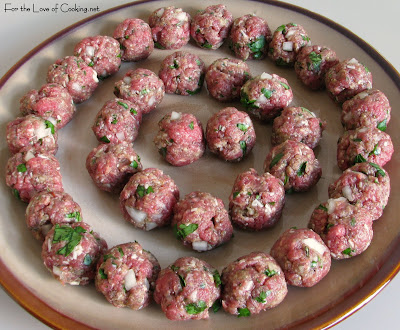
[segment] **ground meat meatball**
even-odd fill
[[[232,221],[236,225],[243,229],[254,230],[260,230],[272,227],[281,217],[283,208],[285,203],[285,193],[282,182],[269,173],[265,173],[260,176],[255,169],[252,168],[238,175],[234,183],[231,194],[229,198],[229,209]]]
[[[329,192],[329,198],[334,198],[345,197],[350,203],[360,207],[366,208],[374,221],[382,215],[384,209],[387,204],[390,192],[390,179],[388,174],[384,169],[373,163],[364,162],[355,165],[343,172],[343,174],[334,182],[329,185],[328,194]]]
[[[394,151],[392,142],[390,136],[386,133],[374,127],[364,127],[355,130],[345,131],[343,135],[339,138],[337,148],[337,157],[338,167],[343,171],[348,168],[357,163],[365,162],[366,161],[375,163],[380,166],[384,166],[391,158]]]
[[[42,259],[46,267],[53,275],[57,279],[63,284],[78,285],[85,285],[92,281],[95,277],[97,261],[107,248],[107,244],[87,223],[80,222],[69,224],[57,224],[50,230],[46,236],[42,246]]]
[[[342,105],[342,110],[341,121],[346,130],[352,130],[358,128],[371,126],[376,127],[384,132],[391,117],[391,107],[387,98],[384,93],[376,89],[369,89],[358,94],[349,100],[345,101]]]
[[[270,29],[266,21],[262,18],[254,15],[249,14],[235,19],[232,25],[229,36],[230,40],[230,47],[237,57],[243,60],[252,59],[263,59],[267,52],[269,43],[272,37]]]
[[[312,287],[325,277],[330,270],[331,262],[331,258],[330,251],[320,237],[320,236],[310,229],[297,229],[293,228],[285,231],[274,244],[271,250],[271,254],[283,270],[287,283],[290,285],[301,287]]]
[[[283,301],[287,293],[287,286],[284,275],[280,267],[274,259],[268,254],[261,252],[254,252],[239,258],[231,263],[223,269],[221,277],[223,287],[222,298],[222,305],[225,311],[231,314],[241,316],[249,316],[274,307]]]
[[[157,227],[161,227],[169,224],[172,214],[173,208],[179,199],[179,190],[172,178],[165,174],[161,170],[153,168],[148,168],[132,176],[120,194],[120,208],[125,219],[136,227],[148,231]]]
[[[220,296],[220,286],[221,282],[219,274],[217,270],[206,262],[194,257],[184,257],[178,259],[171,265],[161,271],[156,281],[156,285],[154,295],[154,300],[158,303],[168,319],[172,320],[207,319],[209,316],[208,310]]]
[[[174,232],[177,239],[182,240],[183,244],[198,252],[207,251],[227,242],[232,238],[233,229],[228,214],[221,199],[215,197],[208,193],[195,191],[185,196],[185,198],[177,203],[174,208],[174,215],[172,221]]]
[[[317,184],[322,174],[322,170],[319,161],[315,157],[313,150],[304,144],[303,143],[290,140],[288,140],[272,148],[266,158],[264,165],[264,171],[269,172],[273,175],[278,178],[284,183],[285,192],[300,192],[307,191]]]
[[[60,171],[60,165],[57,159],[52,154],[41,152],[31,148],[27,148],[12,156],[7,162],[6,171],[6,184],[11,188],[14,195],[23,202],[29,202],[34,195],[42,191],[63,192],[63,188],[62,179]]]
[[[211,152],[215,153],[221,158],[227,161],[240,161],[251,151],[255,144],[256,140],[255,132],[252,121],[247,113],[240,111],[233,107],[227,107],[214,114],[207,122],[206,135],[207,144]]]
[[[29,115],[24,117],[19,117],[8,123],[6,129],[6,138],[10,152],[14,154],[25,148],[30,147],[42,152],[47,152],[53,154],[57,153],[58,145],[58,136],[55,127],[51,121],[33,115]]]
[[[205,72],[205,67],[204,63],[197,55],[182,51],[178,51],[169,55],[162,61],[159,76],[163,82],[165,87],[165,92],[170,94],[189,95],[197,94],[201,89],[203,85]]]
[[[154,143],[159,152],[168,163],[175,166],[182,166],[187,165],[201,158],[205,150],[205,142],[203,130],[201,122],[193,115],[189,113],[178,113],[173,111],[172,113],[164,116],[158,123],[159,130],[154,139]]]
[[[124,61],[136,61],[143,60],[150,56],[154,49],[154,44],[152,35],[150,27],[147,23],[142,20],[138,18],[128,18],[118,25],[113,34],[113,37],[119,41],[121,50],[121,59]]]
[[[93,181],[99,189],[109,192],[119,194],[132,175],[137,172],[142,170],[142,166],[139,155],[137,155],[131,144],[126,142],[124,142],[117,144],[101,144],[93,149],[88,155],[86,161],[86,168]]]
[[[67,89],[72,98],[75,103],[81,103],[89,98],[97,87],[99,82],[96,71],[93,68],[86,64],[82,58],[73,56],[68,56],[62,59],[59,59],[53,64],[49,68],[47,75],[47,83],[56,83],[61,85]]]
[[[58,129],[64,127],[72,118],[76,110],[76,108],[71,97],[66,88],[58,84],[45,84],[38,90],[31,90],[20,99],[20,111],[23,116],[33,114],[51,122]]]
[[[155,109],[158,104],[162,101],[165,91],[163,81],[153,72],[147,69],[140,68],[135,70],[131,69],[125,74],[123,78],[115,83],[115,87],[114,94],[118,97],[129,101],[134,104],[134,108],[137,112],[141,112],[142,114],[146,114]]]
[[[363,91],[372,88],[372,74],[367,67],[362,64],[355,58],[351,58],[337,64],[326,72],[325,79],[326,88],[331,98],[337,102],[342,103]]]
[[[323,89],[325,86],[325,74],[330,68],[339,63],[336,53],[330,48],[322,46],[312,45],[314,46],[306,46],[301,48],[297,55],[295,64],[295,71],[299,79],[307,86],[314,90]]]
[[[98,77],[105,78],[118,72],[121,62],[121,52],[119,42],[115,39],[109,36],[105,36],[97,35],[98,36],[88,37],[83,39],[74,47],[74,55],[83,59],[87,65],[93,68],[97,72]]]
[[[163,7],[156,10],[149,16],[149,23],[156,48],[165,49],[178,49],[187,44],[190,38],[190,22],[191,18],[189,14],[183,11],[182,8],[176,8],[173,6],[168,7]]]
[[[277,145],[282,143],[287,140],[292,140],[306,144],[309,147],[313,149],[318,145],[322,135],[322,133],[326,126],[326,122],[317,117],[313,112],[303,107],[287,107],[282,112],[280,116],[275,118],[273,123],[271,139],[272,145]]]
[[[116,307],[127,307],[135,310],[139,310],[145,307],[150,303],[155,286],[155,282],[160,270],[160,266],[158,261],[153,254],[148,251],[143,249],[139,243],[136,242],[132,243],[127,243],[118,245],[105,252],[97,264],[97,271],[95,277],[95,281],[96,289],[103,294],[110,303]]]
[[[233,16],[227,9],[225,5],[220,4],[208,6],[205,10],[199,11],[193,18],[191,24],[191,35],[199,47],[209,49],[218,49],[227,37],[233,21]]]
[[[296,57],[299,52],[303,47],[311,45],[311,42],[305,29],[300,25],[293,23],[288,23],[288,24],[279,26],[275,31],[273,35],[272,39],[269,45],[269,49],[268,54],[271,59],[278,65],[285,66],[293,66],[295,62]]]
[[[371,242],[373,237],[372,221],[369,212],[366,208],[362,208],[349,204],[345,197],[341,197],[336,199],[330,199],[326,202],[319,205],[314,211],[311,216],[308,227],[319,234],[331,253],[332,258],[338,260],[353,257],[360,254],[367,249]]]
[[[137,108],[135,104],[129,101],[117,98],[115,98],[106,102],[96,116],[93,124],[92,129],[98,141],[104,143],[119,143],[124,142],[133,143],[138,135],[143,113]]]
[[[261,120],[270,121],[280,114],[281,110],[289,105],[293,98],[293,93],[286,79],[274,74],[269,74],[264,72],[260,75],[247,81],[241,89],[241,102],[248,112]]]
[[[43,192],[36,194],[30,201],[26,210],[25,216],[28,229],[32,232],[33,236],[40,241],[44,241],[44,239],[49,230],[56,224],[60,224],[78,222],[82,221],[82,212],[81,208],[73,199],[70,195],[64,192],[51,192],[43,191]]]
[[[250,77],[250,68],[244,61],[237,59],[222,58],[215,61],[210,65],[206,71],[205,80],[206,80],[207,88],[211,96],[219,101],[225,102],[226,101],[232,101],[240,98],[240,90],[243,85]]]

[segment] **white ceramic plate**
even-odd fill
[[[397,248],[400,225],[397,221],[399,194],[394,189],[383,217],[374,224],[375,236],[369,249],[362,255],[346,261],[333,262],[329,275],[315,287],[308,289],[290,288],[288,296],[277,308],[245,319],[232,316],[220,311],[205,322],[169,322],[156,304],[138,312],[114,308],[92,286],[82,287],[61,286],[45,269],[40,258],[40,244],[32,238],[25,226],[24,217],[25,205],[13,198],[3,180],[0,187],[3,197],[1,203],[3,213],[0,219],[1,283],[21,304],[46,323],[55,326],[86,326],[98,328],[131,328],[228,327],[235,328],[264,327],[273,328],[298,325],[306,326],[332,324],[375,294],[398,271],[400,256]],[[288,196],[282,219],[273,229],[259,233],[247,233],[236,229],[234,240],[213,251],[200,254],[185,249],[174,237],[170,228],[149,232],[140,232],[124,221],[119,211],[118,198],[97,190],[85,169],[85,157],[97,143],[90,128],[96,114],[105,101],[113,97],[113,83],[132,67],[144,67],[158,72],[161,60],[173,51],[155,50],[148,60],[134,64],[125,62],[118,74],[104,81],[90,100],[80,105],[75,119],[59,133],[59,151],[56,156],[60,160],[65,190],[82,206],[84,219],[107,240],[110,247],[123,242],[136,240],[155,254],[164,268],[179,257],[193,255],[203,259],[221,270],[229,262],[254,250],[269,251],[278,236],[290,226],[305,227],[314,207],[327,199],[327,186],[341,174],[336,165],[336,140],[342,132],[339,107],[330,100],[325,92],[311,92],[298,81],[293,70],[277,67],[268,59],[248,62],[253,76],[263,72],[276,73],[286,78],[294,91],[293,105],[307,107],[329,122],[316,153],[323,167],[323,177],[315,188],[308,193]],[[205,124],[210,116],[223,107],[232,105],[243,111],[239,103],[222,104],[210,99],[205,88],[200,94],[190,97],[167,95],[157,109],[145,117],[135,147],[142,159],[144,167],[159,167],[174,178],[180,188],[182,197],[193,190],[207,191],[223,199],[226,205],[233,182],[237,174],[252,166],[261,172],[264,159],[270,148],[271,126],[256,121],[257,144],[250,155],[240,164],[223,163],[208,152],[197,163],[181,168],[173,168],[161,159],[152,143],[158,120],[171,110],[192,112]],[[5,167],[9,155],[5,141],[5,124],[17,116],[18,100],[27,90],[44,85],[47,67],[58,58],[71,54],[75,44],[84,37],[98,34],[111,35],[117,24],[127,17],[138,17],[146,20],[151,12],[160,7],[175,4],[191,14],[215,2],[205,1],[198,5],[189,5],[184,1],[151,1],[111,10],[71,27],[42,44],[22,60],[0,81],[0,121],[3,134],[1,141],[1,166]],[[294,22],[303,25],[308,32],[313,44],[324,44],[334,49],[341,59],[355,57],[369,67],[374,76],[374,87],[384,91],[393,106],[399,102],[399,78],[394,69],[371,48],[348,31],[321,17],[293,6],[275,3],[250,1],[219,1],[226,4],[236,18],[249,12],[266,18],[272,30],[283,23]],[[182,49],[198,54],[208,66],[217,58],[233,56],[226,46],[216,52],[201,49],[191,43]],[[399,132],[393,129],[399,125],[399,114],[394,111],[388,129],[397,150],[400,141]],[[395,170],[400,162],[396,153],[385,169],[389,172],[393,186],[400,182],[399,174]]]

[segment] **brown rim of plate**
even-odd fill
[[[345,293],[338,299],[325,306],[314,314],[305,317],[290,324],[284,326],[284,328],[315,328],[324,329],[332,327],[356,312],[374,298],[396,275],[400,270],[400,236],[399,234],[384,255],[375,269],[365,276],[363,280]],[[17,279],[0,258],[0,283],[9,295],[21,306],[31,314],[45,324],[53,328],[60,329],[72,328],[79,329],[94,329],[89,326],[69,317],[51,307],[36,296]],[[323,16],[295,5],[273,0],[251,0],[297,12],[320,22],[337,31],[355,43],[372,57],[382,67],[400,91],[400,75],[392,65],[369,44],[346,28]],[[152,0],[140,0],[134,3],[130,3],[111,8],[77,22],[60,31],[41,43],[29,52],[10,68],[0,80],[0,89],[17,70],[34,55],[51,43],[77,28],[91,21],[100,17],[127,7],[135,6]]]

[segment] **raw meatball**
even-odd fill
[[[53,275],[57,279],[63,284],[78,285],[85,285],[92,281],[96,274],[96,263],[107,248],[107,244],[87,223],[80,222],[69,224],[57,224],[50,230],[46,236],[42,246],[42,259],[46,267]]]
[[[25,148],[30,147],[42,152],[47,152],[53,154],[57,153],[58,145],[58,136],[55,127],[51,121],[33,115],[29,115],[24,117],[19,117],[7,124],[6,131],[6,138],[10,152],[14,154]]]
[[[334,198],[345,197],[350,203],[360,207],[366,208],[374,221],[382,215],[384,209],[387,204],[390,192],[390,179],[388,173],[377,165],[373,163],[364,162],[355,165],[343,172],[343,174],[334,182],[329,185],[329,198]]]
[[[338,167],[343,171],[348,168],[357,163],[365,162],[366,161],[375,163],[380,166],[384,166],[391,158],[394,151],[393,144],[389,135],[374,127],[366,127],[353,130],[345,131],[343,135],[339,138],[337,148],[337,157]]]
[[[272,227],[281,217],[283,208],[285,203],[285,193],[282,182],[269,173],[265,173],[260,176],[255,169],[252,168],[238,175],[234,183],[231,194],[229,198],[229,207],[231,218],[233,223],[243,229],[254,230],[260,230]]]
[[[268,254],[261,252],[253,252],[249,254],[241,257],[224,268],[221,276],[223,288],[222,297],[222,305],[225,311],[238,317],[247,316],[260,313],[262,311],[275,307],[283,301],[288,291],[284,275],[280,267],[274,259]]]
[[[189,14],[183,11],[182,8],[176,8],[173,6],[168,7],[163,7],[156,10],[149,16],[149,25],[150,25],[155,47],[162,49],[178,49],[187,44],[190,38],[190,22],[191,18]]]
[[[159,130],[154,139],[154,143],[159,152],[168,163],[175,166],[182,166],[187,165],[201,158],[205,150],[205,142],[203,130],[201,122],[193,115],[189,113],[178,113],[173,111],[172,113],[164,116],[158,123]]]
[[[118,97],[132,102],[135,110],[139,113],[146,114],[155,109],[157,105],[161,102],[164,96],[164,85],[161,79],[153,72],[147,69],[140,68],[135,70],[131,69],[125,74],[123,78],[115,83],[115,87],[114,94]]]
[[[72,118],[76,110],[72,97],[64,87],[58,84],[45,84],[38,90],[31,90],[20,99],[20,110],[22,115],[25,116],[31,114],[35,115],[49,121],[54,124],[55,128],[59,129],[65,126]]]
[[[372,74],[367,67],[354,58],[351,58],[339,63],[327,71],[325,78],[325,82],[327,90],[331,98],[337,102],[342,103],[363,91],[372,88]]]
[[[342,110],[341,121],[346,130],[352,130],[358,128],[371,126],[376,127],[384,132],[391,117],[391,107],[387,98],[384,93],[376,89],[369,89],[358,94],[349,100],[345,101],[342,105]]]
[[[300,25],[293,23],[288,23],[288,24],[279,26],[275,31],[273,35],[272,39],[269,45],[269,49],[268,54],[271,59],[278,65],[285,66],[293,66],[295,62],[296,57],[299,52],[303,47],[311,45],[311,42],[305,29]]]
[[[81,103],[86,100],[89,99],[97,87],[99,82],[96,71],[91,67],[86,64],[82,58],[73,56],[68,56],[62,59],[59,59],[53,64],[49,68],[47,75],[47,83],[56,83],[61,85],[67,89],[72,98],[75,103]]]
[[[31,148],[27,148],[15,154],[8,160],[6,170],[6,184],[11,188],[14,195],[23,202],[29,202],[34,195],[42,191],[63,192],[63,188],[62,179],[60,171],[60,165],[57,159],[52,154],[41,152]]]
[[[331,266],[331,258],[330,251],[320,237],[313,231],[309,229],[296,229],[292,228],[285,231],[274,244],[271,250],[271,255],[281,267],[285,275],[286,281],[291,285],[301,287],[312,287],[325,277],[329,271]]]
[[[293,93],[286,79],[274,74],[271,75],[265,72],[260,75],[247,81],[243,86],[241,90],[241,102],[248,112],[261,120],[270,121],[280,114],[281,110],[289,105],[293,98]]]
[[[209,6],[204,10],[199,11],[193,18],[191,24],[191,35],[199,47],[209,49],[218,49],[227,37],[233,21],[233,16],[227,9],[225,5],[220,4],[218,5],[213,5]]]
[[[314,45],[312,46],[306,46],[300,49],[297,55],[295,64],[295,71],[299,79],[307,86],[314,90],[323,89],[325,86],[325,74],[330,68],[339,63],[336,53],[328,47]]]
[[[169,224],[172,214],[173,208],[179,199],[179,190],[172,178],[165,174],[161,170],[153,168],[148,168],[132,176],[120,194],[120,208],[125,219],[136,227],[148,231],[157,227],[161,227]]]
[[[337,260],[353,257],[360,254],[367,249],[371,242],[373,237],[372,219],[367,209],[352,205],[343,197],[335,199],[330,199],[326,202],[319,205],[312,214],[308,227],[320,235],[322,239],[329,249],[332,257]]]
[[[118,25],[116,29],[113,34],[113,37],[119,41],[121,50],[121,59],[124,61],[136,61],[143,60],[150,56],[154,49],[154,44],[150,27],[147,23],[142,20],[138,18],[128,18]]]
[[[322,135],[322,133],[326,126],[326,122],[317,117],[315,113],[303,107],[287,107],[282,112],[280,116],[275,118],[273,123],[271,141],[272,145],[277,145],[282,143],[287,140],[292,140],[306,144],[309,148],[313,149],[318,145]]]
[[[106,102],[96,116],[92,129],[98,141],[105,143],[119,143],[124,142],[133,143],[138,135],[143,113],[137,108],[135,104],[129,101],[117,98],[115,98]]]
[[[229,36],[230,40],[230,47],[237,57],[243,60],[252,59],[262,59],[266,55],[269,43],[272,37],[270,29],[267,23],[263,18],[249,14],[235,19],[232,25]]]
[[[30,201],[26,210],[25,216],[28,229],[32,232],[33,236],[38,240],[43,241],[47,233],[54,225],[59,224],[79,222],[82,220],[82,212],[81,208],[73,199],[70,195],[64,192],[50,192],[44,191],[35,195]]]
[[[115,39],[109,36],[105,36],[97,35],[98,36],[84,38],[74,47],[74,55],[83,59],[88,66],[92,67],[100,78],[105,78],[118,72],[121,62],[121,52],[119,42]]]
[[[218,100],[223,102],[228,101],[232,101],[240,98],[240,90],[245,82],[250,78],[250,68],[244,61],[237,59],[222,58],[215,61],[210,65],[206,71],[205,80],[206,80],[207,88],[211,96]]]
[[[319,161],[315,157],[313,150],[304,144],[303,143],[290,140],[288,140],[272,148],[266,158],[264,165],[264,171],[270,173],[281,180],[284,184],[285,191],[290,192],[294,191],[299,192],[307,191],[317,184],[322,174],[322,170]]]
[[[207,251],[227,242],[232,238],[233,229],[228,214],[221,199],[215,197],[208,193],[195,191],[185,196],[185,198],[177,203],[174,208],[174,215],[172,221],[174,232],[177,239],[182,240],[183,244],[198,252]]]
[[[145,307],[150,303],[155,286],[155,282],[160,270],[160,266],[158,261],[153,254],[148,251],[143,249],[139,243],[127,243],[118,245],[105,252],[98,262],[95,280],[96,289],[103,294],[110,303],[116,307],[127,307],[135,310],[139,310]]]
[[[208,310],[220,296],[220,286],[221,282],[219,274],[217,270],[206,262],[194,257],[183,257],[178,259],[171,265],[161,271],[156,281],[156,285],[154,295],[154,300],[158,303],[168,319],[172,320],[207,319],[209,316]]]
[[[99,189],[109,192],[119,194],[132,175],[142,170],[142,165],[138,156],[130,143],[123,142],[118,144],[101,144],[93,149],[88,155],[86,161],[86,168],[93,181]]]
[[[255,144],[256,140],[256,136],[252,121],[247,113],[240,111],[233,107],[227,107],[214,114],[207,122],[206,135],[207,144],[211,152],[215,153],[221,158],[227,161],[240,161],[251,151]]]
[[[197,94],[201,89],[203,85],[205,72],[205,66],[203,61],[196,55],[183,51],[179,51],[169,55],[162,61],[159,76],[163,82],[165,87],[165,92],[170,94],[189,95]]]

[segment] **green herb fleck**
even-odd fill
[[[365,65],[363,65],[365,69],[365,70],[368,74],[370,72],[369,68]]]
[[[179,278],[180,282],[182,288],[186,286],[186,283],[184,278],[179,274],[177,274]]]
[[[12,193],[17,199],[21,200],[21,198],[18,190],[16,189],[12,189]]]
[[[233,193],[233,198],[235,198],[241,193],[238,191],[234,192]]]
[[[100,267],[99,272],[101,279],[106,279],[108,278],[107,273],[106,275],[103,268],[101,268]]]
[[[350,224],[353,228],[356,224],[356,219],[353,217],[350,222]]]
[[[247,145],[245,141],[240,141],[240,146],[242,150],[243,155],[245,155],[247,150]]]
[[[221,281],[220,275],[218,271],[219,270],[215,270],[213,273],[214,282],[216,287],[219,287],[220,286],[222,282]]]
[[[290,88],[286,83],[280,82],[279,83],[287,90],[291,89]]]
[[[254,109],[260,108],[256,105],[255,104],[256,100],[250,100],[247,94],[243,92],[241,94],[241,99],[240,101],[245,108],[248,109]]]
[[[130,111],[130,113],[134,114],[132,115],[137,115],[137,111],[135,109],[131,108]]]
[[[110,143],[110,141],[107,136],[104,136],[100,138],[101,141],[106,143]]]
[[[374,146],[373,150],[369,153],[369,156],[376,155],[380,155],[380,148],[378,148],[378,143]]]
[[[284,34],[286,33],[286,26],[284,25],[279,26],[276,30],[276,31],[281,32]]]
[[[22,163],[17,166],[17,171],[23,173],[27,171],[27,168],[25,164]]]
[[[88,66],[93,67],[94,66],[94,62],[92,60],[88,65]]]
[[[196,231],[198,227],[198,224],[188,224],[190,225],[180,224],[179,226],[179,230],[177,224],[175,224],[174,228],[174,232],[177,239],[181,239],[182,240],[187,236],[192,233]]]
[[[317,266],[317,261],[312,261],[311,264],[311,268],[316,268]]]
[[[118,250],[121,256],[124,256],[124,253],[122,248],[120,247],[118,247]]]
[[[359,154],[355,157],[354,162],[355,163],[359,163],[366,162],[366,159],[360,154]]]
[[[258,297],[254,298],[257,302],[262,303],[266,303],[266,298],[270,295],[271,291],[261,291]]]
[[[207,307],[206,303],[204,301],[200,300],[199,301],[196,305],[196,303],[192,303],[185,306],[186,312],[189,314],[193,315],[198,314],[204,311]]]
[[[139,168],[138,167],[138,162],[134,160],[130,163],[130,167],[131,167],[135,169]]]
[[[251,315],[251,314],[248,308],[238,308],[238,317],[247,317]]]
[[[261,91],[266,98],[269,99],[271,98],[273,91],[265,88],[262,88]]]
[[[319,72],[320,70],[320,66],[322,61],[322,57],[321,54],[318,54],[313,51],[309,55],[309,59],[311,60],[312,64],[312,70],[315,72]]]
[[[159,149],[159,153],[161,154],[163,158],[165,158],[167,154],[167,148],[165,147],[163,147]]]
[[[237,126],[239,129],[245,133],[247,132],[248,128],[248,126],[244,124],[240,123],[238,123]]]
[[[357,142],[362,142],[362,139],[358,138],[354,138],[353,140],[352,138],[352,141]]]
[[[73,218],[77,219],[76,220],[76,222],[80,222],[81,220],[81,216],[79,211],[74,211],[76,212],[72,212],[68,214],[66,214],[66,218],[72,219]]]
[[[113,117],[113,121],[112,119],[111,124],[115,124],[118,123],[117,115],[114,114]]]
[[[198,66],[201,66],[202,62],[198,59],[196,59],[196,62]]]
[[[326,212],[328,212],[328,208],[327,208],[321,204],[316,208],[319,209],[320,209]]]
[[[83,260],[84,265],[88,266],[91,265],[92,261],[92,259],[90,255],[91,254],[86,254],[84,258],[84,262]]]
[[[189,125],[189,127],[192,131],[194,128],[194,123],[192,120]]]
[[[213,312],[216,313],[219,311],[222,306],[221,300],[219,299],[218,299],[213,303],[212,308]]]
[[[277,153],[279,154],[275,155],[271,161],[270,166],[269,164],[269,169],[273,169],[271,168],[274,167],[280,160],[284,155],[283,153]]]
[[[262,57],[263,53],[263,49],[264,49],[266,45],[265,37],[266,36],[262,35],[258,37],[257,37],[255,41],[249,43],[248,45],[250,50],[253,54],[253,57],[256,59]]]
[[[210,43],[206,42],[202,45],[200,46],[207,49],[211,49],[212,47],[212,45]]]
[[[117,101],[117,104],[122,106],[126,109],[129,109],[129,107],[126,103],[119,101]]]
[[[51,122],[47,120],[45,120],[45,122],[46,128],[50,128],[51,129],[51,133],[54,134],[55,134],[55,128],[52,122]]]
[[[377,128],[382,131],[386,131],[387,127],[387,119],[384,119],[384,120],[380,122],[377,124]]]
[[[311,41],[309,40],[311,39],[307,36],[303,35],[301,35],[302,39],[307,42]]]
[[[266,276],[267,275],[268,277],[272,277],[277,274],[277,271],[268,269],[267,268],[264,272]]]
[[[53,238],[52,243],[58,243],[62,241],[66,241],[65,246],[58,250],[56,254],[61,255],[68,256],[80,242],[82,237],[82,233],[86,233],[86,230],[80,226],[73,228],[69,226],[56,224]]]
[[[180,267],[174,266],[176,265],[172,265],[170,266],[171,270],[175,272],[179,270]]]
[[[305,249],[306,256],[309,257],[309,247],[307,246],[306,245],[304,249]]]
[[[164,45],[163,47],[159,42],[154,42],[154,46],[159,49],[165,49]]]
[[[142,185],[138,185],[137,188],[136,192],[137,194],[140,198],[145,196],[146,195],[147,195],[154,192],[153,188],[151,187],[153,186],[149,186],[147,189]]]
[[[342,255],[343,254],[347,255],[351,257],[351,253],[355,252],[354,250],[349,247],[349,248],[346,249],[342,251]]]
[[[179,65],[176,59],[173,60],[173,65],[169,65],[169,68],[174,69],[178,69],[179,67]]]
[[[306,162],[303,162],[297,172],[297,176],[303,176],[305,173],[306,168],[307,164],[307,160]]]
[[[377,170],[376,174],[381,175],[382,177],[386,177],[384,176],[386,175],[383,169],[378,165],[374,163],[370,162],[369,164]]]
[[[289,175],[288,177],[287,173],[285,173],[285,177],[284,184],[285,186],[287,184],[289,180]]]

